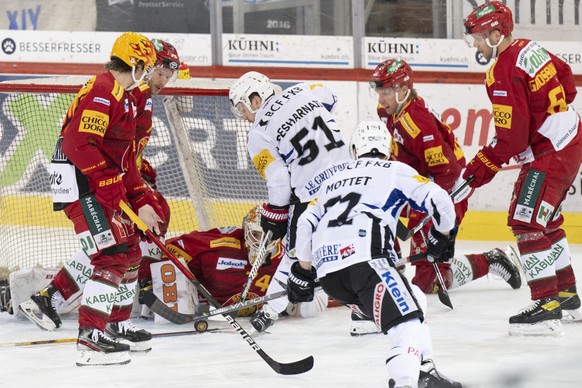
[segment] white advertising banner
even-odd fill
[[[110,52],[115,40],[121,33],[115,32],[80,32],[44,31],[40,34],[38,31],[2,30],[0,34],[1,49],[0,54],[0,61],[7,62],[34,62],[100,64],[108,61]],[[192,66],[211,66],[211,48],[210,35],[198,34],[144,33],[149,38],[156,38],[166,40],[176,47],[182,61]]]
[[[354,68],[354,62],[352,38],[345,36],[310,36],[288,35],[261,35],[239,34],[223,34],[223,66],[253,66],[295,67],[332,68]]]

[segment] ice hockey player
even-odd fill
[[[261,210],[263,231],[272,231],[273,240],[287,236],[286,253],[266,293],[270,294],[282,290],[285,286],[290,266],[295,261],[296,227],[297,219],[317,193],[321,181],[342,166],[337,164],[349,158],[347,148],[342,140],[340,131],[332,115],[337,99],[330,89],[320,84],[311,85],[304,83],[293,85],[280,93],[280,88],[264,75],[256,72],[248,72],[239,78],[230,88],[229,97],[234,115],[251,123],[251,128],[248,134],[248,152],[259,174],[266,179],[268,191],[268,201]],[[285,309],[288,303],[287,298],[280,298],[269,302],[251,319],[251,323],[258,332],[262,332],[271,325]]]
[[[485,84],[495,119],[495,135],[489,144],[481,148],[467,166],[463,177],[476,176],[470,186],[477,188],[489,183],[500,169],[512,158],[522,166],[514,186],[508,216],[508,224],[516,238],[521,261],[533,303],[509,319],[510,335],[559,335],[563,333],[562,322],[582,320],[582,312],[566,234],[562,226],[564,218],[561,212],[562,205],[582,163],[582,126],[580,118],[571,105],[577,93],[572,71],[569,65],[534,41],[514,38],[512,32],[514,24],[511,10],[501,1],[492,1],[475,8],[464,22],[466,41],[486,59],[494,61],[486,74]]]
[[[135,162],[134,143],[136,133],[135,120],[135,99],[130,92],[143,80],[149,80],[156,61],[156,54],[152,43],[143,35],[128,31],[117,38],[111,50],[110,61],[105,64],[106,71],[91,78],[80,91],[67,112],[51,164],[51,173],[59,179],[51,179],[54,209],[63,211],[72,222],[79,240],[90,260],[93,270],[83,289],[79,311],[79,333],[77,344],[80,356],[77,362],[78,366],[121,364],[130,362],[129,345],[115,341],[105,333],[107,326],[119,332],[124,321],[119,318],[125,314],[125,306],[119,303],[135,292],[131,288],[131,283],[124,281],[132,264],[142,259],[132,223],[120,210],[120,201],[127,201],[136,211],[149,228],[158,233],[161,211],[152,192],[141,178]],[[48,307],[52,295],[44,289],[41,303]]]
[[[360,125],[352,135],[350,146],[354,161],[322,183],[318,194],[298,220],[296,253],[299,260],[292,264],[288,282],[288,297],[291,302],[304,302],[312,299],[315,280],[317,276],[325,292],[334,299],[374,319],[375,324],[387,335],[387,351],[386,365],[390,379],[390,387],[461,387],[461,384],[451,381],[438,373],[434,366],[429,328],[425,321],[426,298],[419,288],[411,284],[394,266],[397,256],[393,246],[396,227],[401,210],[407,204],[428,214],[434,220],[427,241],[427,259],[440,261],[447,260],[447,250],[454,242],[448,235],[455,225],[454,206],[446,191],[403,163],[386,160],[389,150],[388,132],[382,125]]]
[[[370,85],[377,92],[379,105],[377,109],[378,115],[385,124],[391,135],[391,159],[402,162],[416,169],[420,174],[436,183],[450,193],[464,180],[459,176],[465,164],[464,155],[451,129],[413,88],[413,71],[405,60],[388,59],[378,65],[375,69],[370,80]],[[521,286],[521,278],[516,257],[514,262],[511,258],[512,250],[508,248],[504,253],[500,248],[483,253],[458,256],[450,263],[439,264],[439,268],[448,288],[455,288],[491,273],[504,279],[512,288],[517,289]],[[419,286],[424,293],[436,293],[439,287],[434,268],[429,262],[414,263],[417,272],[411,282]],[[461,223],[468,208],[468,196],[472,190],[465,190],[464,195],[459,195],[454,198],[456,216],[455,220],[456,230]],[[421,231],[413,236],[411,242],[411,254],[418,254],[426,249],[425,237],[431,225],[430,221]],[[426,216],[420,212],[409,208],[407,214],[409,221],[408,227],[413,228]]]
[[[158,94],[169,81],[175,78],[180,61],[177,51],[170,43],[153,38],[152,43],[156,53],[156,63],[149,81],[141,83],[130,92],[136,99],[136,161],[142,177],[154,191],[154,197],[162,210],[164,222],[160,224],[160,236],[164,235],[170,219],[170,209],[163,196],[156,189],[156,172],[143,156],[143,151],[148,142],[152,129],[153,106],[151,97]],[[19,308],[29,319],[45,330],[54,330],[62,325],[59,313],[66,313],[78,307],[85,284],[93,272],[93,266],[84,250],[79,250],[68,260],[52,282],[47,287],[32,295],[31,299],[21,304]],[[114,304],[120,312],[117,318],[113,317],[105,329],[108,334],[129,344],[131,352],[146,352],[150,350],[151,333],[137,327],[129,320],[135,294],[129,291],[123,299]],[[141,276],[142,267],[146,267],[149,274],[149,262],[145,266],[135,261],[125,275],[121,283],[127,285],[128,290],[134,287],[138,270]],[[145,240],[139,242],[141,252],[147,252],[153,243]],[[112,320],[119,319],[118,323]]]

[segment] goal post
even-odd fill
[[[200,79],[179,80],[169,83],[160,96],[153,97],[154,114],[152,135],[143,155],[156,168],[158,189],[168,201],[172,212],[168,232],[169,236],[216,227],[240,226],[247,211],[267,197],[266,185],[253,166],[248,156],[246,145],[249,124],[234,118],[230,110],[228,99],[228,89],[232,81]],[[90,77],[50,77],[0,82],[0,280],[16,269],[41,266],[46,268],[59,266],[80,247],[71,224],[63,212],[53,212],[48,171],[51,157],[60,132],[62,119],[80,87]]]

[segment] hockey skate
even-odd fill
[[[458,382],[453,381],[443,375],[436,370],[434,363],[431,359],[426,359],[421,364],[419,379],[418,384],[418,388],[462,388],[462,384]]]
[[[554,298],[545,298],[543,299],[535,300],[530,306],[522,310],[516,315],[509,318],[510,327],[509,332],[510,335],[518,336],[522,335],[529,336],[539,335],[552,336],[559,336],[563,334],[563,330],[561,322],[562,312],[559,301]]]
[[[27,318],[43,330],[51,331],[58,328],[63,324],[57,312],[55,307],[63,297],[50,283],[47,287],[32,295],[30,299],[20,304],[19,309]]]
[[[485,253],[489,264],[489,273],[493,274],[500,277],[504,280],[514,289],[520,289],[522,281],[520,270],[519,256],[510,245],[505,251],[505,252],[497,248]]]
[[[149,352],[152,348],[150,342],[152,335],[147,330],[137,328],[129,319],[121,322],[111,322],[107,324],[105,329],[106,333],[128,345],[131,352]]]
[[[351,321],[350,336],[361,336],[373,334],[377,334],[381,333],[381,331],[372,319],[364,315],[361,315],[352,311],[351,316]]]
[[[115,365],[121,365],[129,363],[131,360],[129,354],[129,345],[120,343],[109,337],[101,330],[93,328],[79,329],[79,335],[77,341],[77,350],[82,353],[76,363],[77,366],[92,366]]]
[[[560,292],[558,298],[561,306],[562,312],[562,322],[566,323],[582,321],[582,315],[581,302],[579,297],[577,293],[576,287],[572,287],[568,289]]]

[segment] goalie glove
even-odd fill
[[[436,230],[434,226],[429,230],[426,241],[427,247],[427,259],[430,263],[435,261],[442,263],[446,262],[449,258],[445,257],[444,253],[448,246],[450,242],[449,236],[443,234],[437,230]],[[454,255],[454,249],[453,252]]]
[[[288,299],[291,303],[310,302],[314,299],[315,280],[317,276],[314,268],[312,267],[308,270],[302,268],[297,260],[292,264],[287,282]]]
[[[482,148],[467,165],[463,174],[463,179],[467,179],[473,174],[474,180],[468,185],[472,188],[478,188],[490,182],[501,169],[501,164],[496,162],[490,152],[487,148]]]
[[[266,234],[270,230],[272,233],[271,241],[282,239],[285,235],[287,231],[287,225],[289,209],[289,206],[277,206],[269,204],[263,204],[261,208],[261,219],[260,223],[261,227]]]

